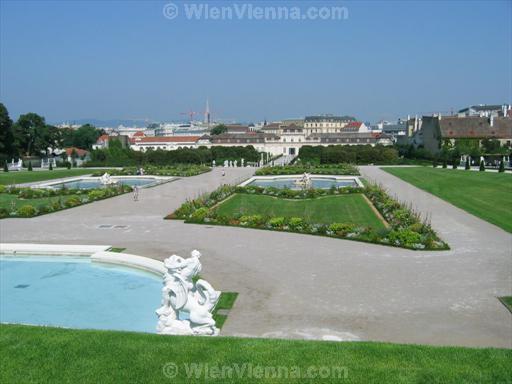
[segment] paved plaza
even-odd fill
[[[228,169],[223,178],[220,167],[203,175],[180,179],[157,187],[140,190],[140,201],[134,202],[130,194],[31,219],[5,219],[0,222],[1,242],[21,242],[67,244],[104,244],[127,248],[126,252],[162,260],[173,252],[186,257],[193,248],[203,252],[203,275],[216,289],[240,292],[239,296],[222,331],[222,335],[347,340],[368,340],[445,345],[512,347],[512,315],[495,297],[512,294],[512,235],[375,167],[360,167],[363,177],[380,183],[401,201],[410,202],[415,209],[430,218],[433,227],[450,246],[450,251],[416,251],[324,237],[229,227],[185,224],[181,221],[163,220],[164,216],[176,209],[188,198],[193,198],[224,183],[237,183],[251,176],[254,168]]]

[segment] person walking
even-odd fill
[[[139,193],[139,188],[136,184],[133,189],[133,199],[134,201],[138,201]]]

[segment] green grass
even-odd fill
[[[0,185],[6,185],[26,183],[42,181],[68,177],[80,176],[90,174],[94,171],[87,169],[57,169],[52,171],[22,171],[0,172]]]
[[[496,225],[512,233],[512,175],[503,173],[481,172],[421,167],[397,168],[391,167],[381,169],[443,199],[460,208],[478,217]]]
[[[10,211],[13,206],[13,201],[15,209],[19,208],[25,205],[31,205],[35,208],[41,205],[48,205],[55,201],[59,201],[61,197],[64,202],[72,197],[79,197],[76,195],[67,195],[59,197],[60,196],[29,199],[21,199],[16,195],[4,193],[0,193],[0,208],[5,208]]]
[[[353,223],[359,225],[370,226],[376,229],[384,228],[384,224],[377,216],[364,198],[362,194],[350,194],[335,196],[329,196],[312,199],[303,199],[291,200],[260,195],[240,194],[235,194],[233,197],[220,204],[217,208],[220,215],[231,217],[236,214],[253,215],[257,214],[265,216],[284,217],[300,217],[309,223],[316,224],[345,223]]]
[[[0,325],[0,383],[155,383],[262,383],[330,383],[509,383],[512,376],[512,350],[500,349],[476,349],[452,347],[439,347],[363,342],[333,342],[244,338],[167,336],[138,333],[63,329],[14,325]],[[326,367],[342,374],[341,379],[336,376],[322,380],[315,378],[259,378],[241,370],[244,365],[253,367],[252,372],[256,372],[257,367],[298,367],[304,374],[308,367]],[[198,373],[198,377],[188,377],[185,365],[193,363],[210,368],[239,367],[242,374],[215,378]],[[177,377],[169,378],[164,375],[164,365],[168,368],[171,363],[177,367]]]
[[[507,308],[511,313],[512,311],[512,296],[508,296],[506,297],[500,297],[499,299]]]
[[[121,253],[125,251],[127,249],[125,248],[117,247],[113,247],[109,249],[109,252]]]
[[[222,292],[220,297],[214,309],[213,313],[213,317],[216,323],[216,326],[220,329],[222,328],[229,315],[218,313],[219,310],[230,310],[233,306],[235,301],[238,296],[238,292]]]

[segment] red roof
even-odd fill
[[[70,148],[65,148],[65,153],[66,151],[67,156],[71,156],[74,150],[76,154],[80,157],[86,156],[89,152],[85,150],[79,148],[73,147],[68,147]]]
[[[101,135],[98,139],[97,142],[105,142],[109,140],[109,135],[103,134],[105,135]]]
[[[351,122],[350,122],[344,127],[349,128],[359,128],[362,124],[362,122],[353,121]]]
[[[171,136],[167,137],[138,137],[134,139],[136,143],[148,143],[146,142],[152,143],[156,142],[161,143],[166,143],[189,142],[196,142],[202,137],[200,136]]]
[[[133,136],[136,137],[143,137],[145,136],[144,132],[140,131],[136,131],[138,132],[135,132]]]

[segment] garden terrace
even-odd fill
[[[409,208],[389,197],[383,189],[377,186],[333,188],[326,190],[320,189],[296,190],[255,187],[229,186],[225,185],[210,194],[185,203],[166,218],[185,220],[186,223],[205,223],[221,225],[238,226],[269,230],[293,232],[362,241],[414,249],[444,250],[449,246],[442,241],[428,224]],[[386,220],[379,223],[379,215]]]
[[[429,167],[386,168],[383,170],[413,185],[439,197],[460,208],[507,231],[512,233],[512,175],[504,173],[486,172],[478,172],[448,169],[440,169]]]
[[[85,190],[75,189],[43,189],[23,188],[0,186],[0,218],[17,217],[24,218],[42,215],[81,205],[126,193],[132,190],[130,186],[115,186],[117,187]]]

